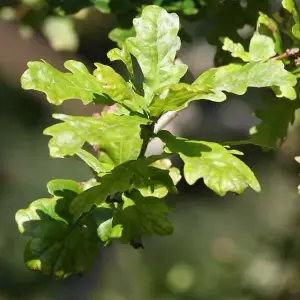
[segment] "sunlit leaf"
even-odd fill
[[[171,153],[178,153],[184,162],[184,175],[187,182],[191,185],[195,183],[198,179],[203,178],[205,184],[211,189],[221,196],[225,195],[229,191],[240,194],[249,186],[259,193],[260,189],[260,186],[252,171],[239,159],[233,155],[239,153],[234,150],[230,150],[216,143],[211,142],[187,140],[187,139],[176,137],[167,131],[162,131],[158,133],[158,137],[166,144],[165,150]]]
[[[168,14],[167,11],[157,6],[148,6],[143,9],[141,17],[133,20],[136,33],[136,37],[128,38],[126,44],[129,50],[137,59],[145,78],[145,85],[152,90],[156,90],[164,85],[177,83],[187,70],[187,66],[174,63],[177,50],[180,48],[180,40],[177,35],[179,30],[179,17],[175,14]]]
[[[222,48],[223,50],[231,52],[231,54],[233,57],[240,58],[245,62],[249,62],[249,53],[244,49],[243,45],[239,43],[235,43],[230,39],[226,37],[223,42],[223,46]]]
[[[285,70],[283,62],[276,60],[269,60],[265,62],[251,62],[244,65],[232,64],[217,68],[210,69],[199,76],[193,84],[208,86],[220,97],[226,98],[226,96],[223,92],[228,92],[240,95],[244,94],[247,90],[248,87],[278,87],[281,92],[281,96],[294,100],[296,98],[296,94],[294,88],[297,82],[296,77],[291,73]]]
[[[136,116],[120,116],[106,113],[102,113],[102,118],[69,116],[61,114],[54,114],[53,117],[64,122],[53,125],[45,130],[44,134],[53,136],[49,143],[50,155],[54,157],[62,157],[75,155],[81,149],[85,142],[91,145],[99,145],[102,155],[105,155],[106,159],[103,163],[108,163],[107,158],[112,166],[118,165],[126,161],[135,159],[138,157],[142,143],[142,139],[140,135],[141,131],[141,125],[149,123],[149,120]],[[100,167],[96,164],[95,168]],[[93,164],[90,158],[90,164]]]
[[[193,85],[184,84],[183,82],[178,84],[168,85],[163,87],[155,92],[153,99],[149,107],[150,114],[155,117],[160,115],[168,111],[177,111],[182,109],[186,107],[191,101],[196,100],[205,99],[220,102],[226,99],[222,93],[215,94],[209,86],[193,84]]]

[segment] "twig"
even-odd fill
[[[282,60],[295,55],[299,52],[299,48],[290,48],[292,49],[288,49],[282,54],[273,58],[275,60]]]
[[[158,121],[155,126],[154,131],[155,134],[164,128],[174,119],[179,115],[179,112],[177,111],[170,111],[162,115],[162,116]]]

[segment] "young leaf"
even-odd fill
[[[187,182],[191,185],[195,183],[198,179],[203,178],[205,184],[220,196],[224,196],[229,191],[240,194],[249,186],[259,193],[260,189],[260,186],[252,171],[243,162],[232,154],[242,154],[233,150],[228,150],[219,144],[211,142],[197,141],[188,140],[183,138],[176,137],[167,131],[159,131],[158,136],[166,145],[165,150],[171,153],[178,153],[184,162],[184,175]]]
[[[282,2],[282,6],[289,12],[291,13],[294,19],[295,23],[295,25],[293,25],[292,30],[293,35],[297,38],[300,39],[300,17],[299,10],[295,1],[293,0],[283,0]]]
[[[249,53],[244,49],[243,45],[239,43],[235,43],[230,39],[226,37],[223,42],[222,50],[223,48],[223,50],[231,52],[232,57],[236,57],[241,59],[245,62],[249,62],[250,58],[249,57]]]
[[[51,103],[57,105],[62,104],[65,100],[74,99],[81,99],[84,104],[87,104],[91,102],[95,99],[95,95],[102,95],[103,92],[98,80],[90,74],[84,64],[80,62],[70,60],[65,62],[64,67],[73,73],[64,73],[59,71],[46,62],[28,62],[28,68],[21,77],[22,88],[26,90],[32,89],[43,92],[47,95],[47,100]]]
[[[38,270],[45,274],[63,278],[69,277],[74,273],[82,273],[90,269],[94,262],[98,249],[99,240],[97,234],[97,226],[94,220],[91,216],[86,216],[74,223],[72,214],[70,214],[69,209],[70,204],[73,200],[82,190],[78,184],[70,180],[56,180],[49,182],[48,187],[49,191],[54,194],[53,198],[35,200],[27,209],[19,210],[16,215],[16,221],[21,234],[32,237],[26,247],[24,256],[27,267],[33,270]]]
[[[162,8],[157,6],[148,6],[143,9],[141,17],[137,18],[133,21],[136,32],[136,37],[128,38],[126,42],[126,46],[131,54],[135,56],[140,66],[145,78],[145,83],[147,87],[154,91],[163,86],[169,84],[174,84],[178,83],[182,76],[187,72],[187,65],[179,65],[174,63],[177,50],[180,48],[180,40],[177,35],[179,30],[179,17],[175,14],[170,14]]]
[[[136,159],[138,156],[143,142],[140,136],[141,130],[141,125],[150,123],[150,120],[135,116],[120,116],[106,113],[102,113],[102,118],[69,116],[61,114],[53,114],[54,118],[64,121],[63,123],[56,124],[46,129],[43,134],[54,136],[49,143],[50,155],[54,157],[61,157],[74,155],[81,149],[85,142],[87,142],[92,145],[100,145],[102,153],[105,153],[106,158],[109,158],[109,161],[112,166],[118,165],[126,161]]]
[[[154,95],[153,99],[149,107],[150,115],[156,117],[157,117],[170,110],[174,111],[178,111],[186,107],[191,101],[196,100],[205,99],[220,102],[226,99],[222,94],[214,94],[209,86],[195,84],[191,85],[183,83],[168,85],[161,88],[156,91]]]
[[[278,25],[274,20],[265,14],[264,14],[261,12],[259,12],[258,24],[260,28],[259,29],[259,30],[263,30],[263,32],[266,36],[267,34],[267,30],[270,31],[270,32],[273,37],[275,45],[275,52],[279,54],[282,54],[284,51],[283,44],[282,46],[282,41]],[[264,27],[265,25],[265,29]]]
[[[21,79],[22,88],[27,90],[32,89],[40,91],[45,93],[49,102],[56,105],[62,104],[65,100],[76,99],[81,99],[85,105],[96,100],[96,95],[101,96],[109,95],[110,99],[125,106],[134,111],[143,112],[142,108],[146,108],[145,100],[134,92],[129,84],[118,74],[110,67],[100,64],[94,64],[97,68],[94,72],[94,76],[90,74],[84,64],[80,62],[70,60],[65,62],[64,67],[73,73],[64,73],[59,71],[46,62],[28,62],[28,68],[22,76]],[[98,103],[107,104],[107,99],[98,97]]]
[[[265,99],[265,105],[264,109],[258,110],[255,114],[261,121],[261,123],[251,128],[250,132],[252,136],[250,140],[253,144],[263,145],[267,147],[277,147],[281,145],[285,138],[287,134],[289,126],[293,124],[295,119],[295,112],[300,106],[300,100],[298,99],[294,101],[289,101],[285,99],[277,99],[273,96]]]
[[[260,22],[265,20],[261,18],[259,18],[257,23],[257,27],[255,32],[252,38],[251,39],[249,49],[249,55],[250,61],[262,61],[266,60],[275,55],[276,55],[275,48],[275,43],[274,38],[271,32],[265,26],[265,25]]]
[[[244,94],[247,90],[248,87],[278,87],[282,95],[279,95],[293,100],[297,97],[293,87],[296,85],[297,81],[296,77],[291,73],[285,70],[283,62],[276,60],[269,60],[265,62],[253,62],[242,65],[232,64],[217,68],[213,68],[201,74],[192,85],[201,85],[208,86],[220,97],[226,98],[226,95],[222,92],[224,91],[240,95]]]
[[[121,28],[117,27],[117,28],[112,29],[109,34],[109,39],[117,43],[117,44],[120,48],[126,41],[129,37],[134,37],[136,33],[134,28],[133,27],[128,29],[126,28]]]
[[[102,241],[107,243],[110,240],[114,238],[120,238],[122,243],[128,243],[132,240],[139,240],[142,236],[155,234],[160,235],[169,235],[173,233],[173,226],[166,216],[171,210],[165,203],[163,199],[152,197],[143,197],[138,191],[134,190],[129,195],[123,194],[122,199],[124,202],[121,207],[114,212],[113,218],[100,225],[98,229],[98,233]]]
[[[125,65],[129,74],[130,78],[132,79],[134,78],[134,74],[132,60],[127,48],[123,46],[122,49],[116,48],[113,49],[108,52],[107,55],[111,62],[112,61],[121,60]]]

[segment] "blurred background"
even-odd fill
[[[73,115],[90,115],[97,109],[93,106],[84,106],[78,101],[68,101],[58,108],[49,104],[42,93],[23,91],[20,86],[20,76],[26,69],[27,61],[44,59],[61,70],[66,59],[80,60],[92,69],[94,61],[109,64],[106,52],[117,45],[108,38],[108,34],[119,22],[114,14],[102,14],[93,8],[88,8],[68,17],[57,16],[45,6],[43,0],[0,0],[0,237],[0,300],[20,299],[41,300],[55,299],[106,300],[241,300],[277,299],[284,300],[300,299],[300,201],[297,191],[300,169],[293,157],[300,154],[299,117],[279,152],[266,152],[255,146],[237,147],[246,154],[243,159],[253,170],[262,185],[262,192],[258,194],[249,189],[241,196],[217,197],[200,182],[190,188],[183,179],[179,185],[180,195],[170,197],[176,204],[177,211],[171,218],[175,227],[175,233],[169,237],[156,237],[145,239],[145,250],[135,250],[128,246],[117,244],[108,249],[100,248],[97,263],[90,273],[81,278],[73,277],[62,282],[27,270],[23,262],[23,250],[27,240],[18,233],[14,217],[17,210],[28,206],[31,201],[47,196],[46,183],[53,178],[71,178],[79,181],[88,179],[91,175],[85,165],[73,159],[53,159],[49,157],[47,144],[50,139],[41,132],[55,121],[50,117],[55,111]],[[271,15],[276,12],[281,1],[267,0],[245,1],[210,1],[214,4],[192,18],[182,18],[183,27],[191,38],[184,41],[178,57],[189,66],[190,73],[185,80],[190,81],[208,68],[226,62],[229,58],[218,50],[218,36],[228,36],[245,44],[253,33],[259,10]],[[219,104],[205,101],[193,103],[167,127],[174,133],[185,137],[213,141],[240,140],[248,137],[249,128],[258,122],[252,112],[260,106],[265,91],[250,89],[244,97],[230,96],[226,102]],[[160,145],[153,143],[149,148],[149,153],[159,151]],[[113,67],[120,72],[125,70],[116,62]]]

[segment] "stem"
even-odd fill
[[[175,111],[170,111],[166,113],[160,118],[155,126],[154,131],[155,134],[164,128],[174,119],[179,115],[179,112]]]

